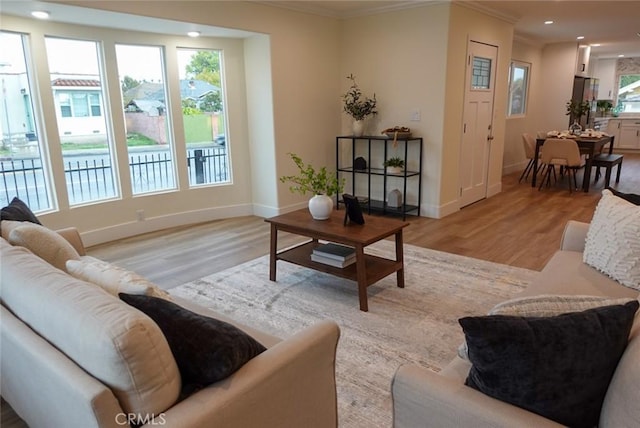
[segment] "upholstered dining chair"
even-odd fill
[[[519,178],[519,183],[523,178],[527,179],[531,171],[534,169],[536,140],[533,136],[527,133],[522,133],[522,140],[526,158],[529,160],[527,165]]]
[[[548,138],[542,146],[541,162],[547,166],[547,170],[538,189],[541,190],[545,182],[550,186],[550,178],[552,171],[555,178],[555,166],[559,166],[563,169],[567,171],[569,182],[569,189],[572,193],[571,176],[572,174],[574,185],[577,189],[576,171],[585,165],[584,157],[580,153],[579,147],[575,140],[571,139]]]

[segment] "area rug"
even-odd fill
[[[390,386],[394,372],[402,364],[411,363],[438,372],[454,357],[464,335],[458,323],[459,317],[485,314],[495,304],[511,297],[524,288],[536,276],[537,272],[422,248],[405,244],[405,289],[397,288],[394,274],[367,288],[369,312],[359,311],[357,285],[353,282],[281,261],[277,264],[277,282],[269,281],[269,258],[265,256],[195,281],[171,289],[170,293],[223,313],[246,324],[280,337],[286,337],[322,319],[333,319],[340,325],[341,333],[337,353],[336,371],[339,409],[339,426],[346,428],[390,427],[392,422]],[[366,248],[366,252],[391,258],[395,251],[393,242],[382,241]]]

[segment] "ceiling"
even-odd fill
[[[516,36],[520,40],[539,45],[552,43],[577,41],[577,36],[585,36],[580,43],[589,44],[601,44],[591,48],[592,55],[600,57],[616,57],[621,54],[630,57],[640,57],[640,1],[629,0],[623,1],[564,0],[544,1],[523,0],[517,1],[480,1],[456,1],[470,7],[514,23]],[[265,1],[261,3],[346,19],[355,16],[380,13],[397,9],[413,7],[430,3],[437,4],[445,1],[431,1],[427,0],[405,1]],[[545,25],[545,20],[553,20],[555,24]]]
[[[518,1],[454,0],[469,7],[491,14],[514,24],[516,39],[541,46],[550,43],[577,41],[576,36],[584,36],[583,44],[601,44],[591,48],[592,55],[602,58],[609,58],[621,55],[628,57],[640,57],[640,0],[611,1],[567,0],[542,1],[522,0]],[[0,9],[3,13],[21,16],[29,16],[30,11],[36,8],[44,9],[52,12],[52,20],[71,23],[97,22],[96,15],[100,14],[101,25],[116,28],[137,28],[152,32],[162,29],[163,33],[184,34],[190,30],[200,30],[204,36],[231,37],[243,37],[250,34],[242,31],[127,15],[48,2],[17,0],[3,0]],[[342,19],[381,13],[430,4],[439,4],[449,0],[343,1],[339,0],[321,1],[284,1],[266,0],[257,3]],[[553,20],[555,24],[545,25],[544,20]],[[131,20],[135,20],[136,25],[132,27]]]

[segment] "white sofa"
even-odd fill
[[[472,364],[468,361],[456,356],[439,374],[415,365],[402,365],[395,374],[392,383],[393,409],[393,424],[395,428],[440,427],[503,427],[507,428],[528,427],[557,427],[561,425],[521,408],[493,398],[464,384]],[[560,248],[550,260],[542,271],[520,296],[532,296],[544,294],[583,295],[638,298],[638,291],[621,285],[583,262],[583,251],[589,224],[570,221],[565,228]],[[618,365],[606,395],[600,416],[599,428],[609,427],[614,428],[640,426],[640,328],[640,316],[636,314],[628,346]]]
[[[337,427],[337,402],[335,378],[335,357],[340,328],[332,321],[319,322],[284,340],[247,327],[210,310],[182,301],[177,302],[196,312],[234,324],[264,345],[268,349],[250,360],[229,377],[210,385],[183,399],[179,399],[181,384],[180,373],[163,334],[151,318],[95,285],[75,278],[48,263],[25,248],[11,245],[4,237],[1,241],[1,396],[30,427],[119,427],[132,425],[178,427],[278,427]],[[61,232],[82,256],[84,251],[80,237],[74,228]]]

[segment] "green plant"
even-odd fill
[[[387,167],[396,167],[403,168],[405,164],[404,160],[402,158],[398,157],[391,157],[384,162],[384,166]]]
[[[613,107],[613,105],[610,101],[604,100],[598,100],[597,103],[597,109],[604,113],[608,113]]]
[[[578,120],[590,110],[590,103],[587,101],[579,101],[571,100],[566,103],[566,107],[567,111],[566,115],[571,115],[574,119]]]
[[[369,98],[363,95],[357,84],[354,76],[351,74],[346,78],[352,81],[352,83],[348,91],[344,94],[342,96],[344,103],[344,111],[356,120],[363,120],[368,116],[377,114],[376,105],[377,107],[377,101],[374,93],[373,98]]]
[[[293,184],[288,188],[292,192],[296,192],[304,195],[308,192],[318,195],[323,194],[329,196],[342,193],[344,186],[345,179],[339,180],[335,173],[329,173],[324,166],[317,170],[310,164],[305,164],[299,156],[294,153],[287,153],[291,158],[299,169],[299,175],[281,176],[280,181],[284,183],[289,182]]]

